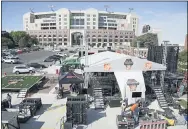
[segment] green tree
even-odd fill
[[[36,45],[40,44],[39,43],[38,39],[35,37],[30,37],[29,42],[30,47],[31,46]]]
[[[178,70],[179,72],[183,72],[184,73],[187,68],[187,57],[188,51],[184,50],[185,51],[180,52],[178,58]]]
[[[20,39],[18,43],[19,47],[23,48],[24,47],[31,47],[31,43],[32,45],[31,41],[31,37],[28,35],[26,35],[24,36]]]
[[[157,46],[158,45],[158,41],[157,34],[148,33],[137,37],[132,41],[131,46],[133,47],[137,47],[137,42],[139,42],[139,47],[142,47],[140,48],[145,47],[149,47],[147,46],[152,45]]]
[[[23,31],[12,31],[10,34],[10,35],[12,38],[16,46],[17,45],[19,44],[19,40],[25,36],[27,35],[27,33]]]
[[[2,46],[7,46],[9,48],[13,48],[14,46],[14,44],[12,40],[6,37],[2,37],[1,40]]]

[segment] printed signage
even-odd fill
[[[76,78],[76,76],[68,76],[65,78]]]
[[[132,59],[126,59],[124,63],[125,67],[126,65],[126,70],[130,70],[133,64],[133,63]]]
[[[146,70],[148,70],[152,68],[152,63],[150,62],[146,62],[144,67],[145,67]]]
[[[104,70],[107,71],[111,70],[111,65],[107,63],[105,63],[104,66]]]
[[[128,79],[127,82],[128,87],[129,85],[130,91],[136,91],[137,85],[139,85],[139,81],[138,83],[135,79]]]

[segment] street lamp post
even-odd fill
[[[137,57],[139,57],[139,53],[140,41],[137,41]]]
[[[108,37],[107,41],[109,44],[109,29],[108,16],[107,17],[107,25]],[[105,7],[106,11],[109,15],[113,13],[113,12],[108,11],[109,6],[107,5],[103,6]]]

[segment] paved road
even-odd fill
[[[35,51],[35,52],[20,54],[19,57],[21,61],[25,64],[34,62],[41,63],[45,64],[46,63],[42,61],[49,56],[54,54],[54,52],[48,51]],[[12,73],[13,67],[19,64],[8,64],[2,63],[2,73],[6,72],[7,74]]]

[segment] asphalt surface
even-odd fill
[[[57,52],[47,51],[41,50],[43,51],[36,51],[28,53],[19,54],[18,56],[19,56],[21,62],[23,62],[20,64],[34,63],[39,63],[47,65],[51,64],[49,63],[43,62],[43,60],[47,58],[47,57],[56,53]],[[2,74],[6,72],[7,74],[11,74],[14,66],[19,65],[19,64],[8,64],[2,63],[1,67],[2,65],[1,71],[2,69]]]

